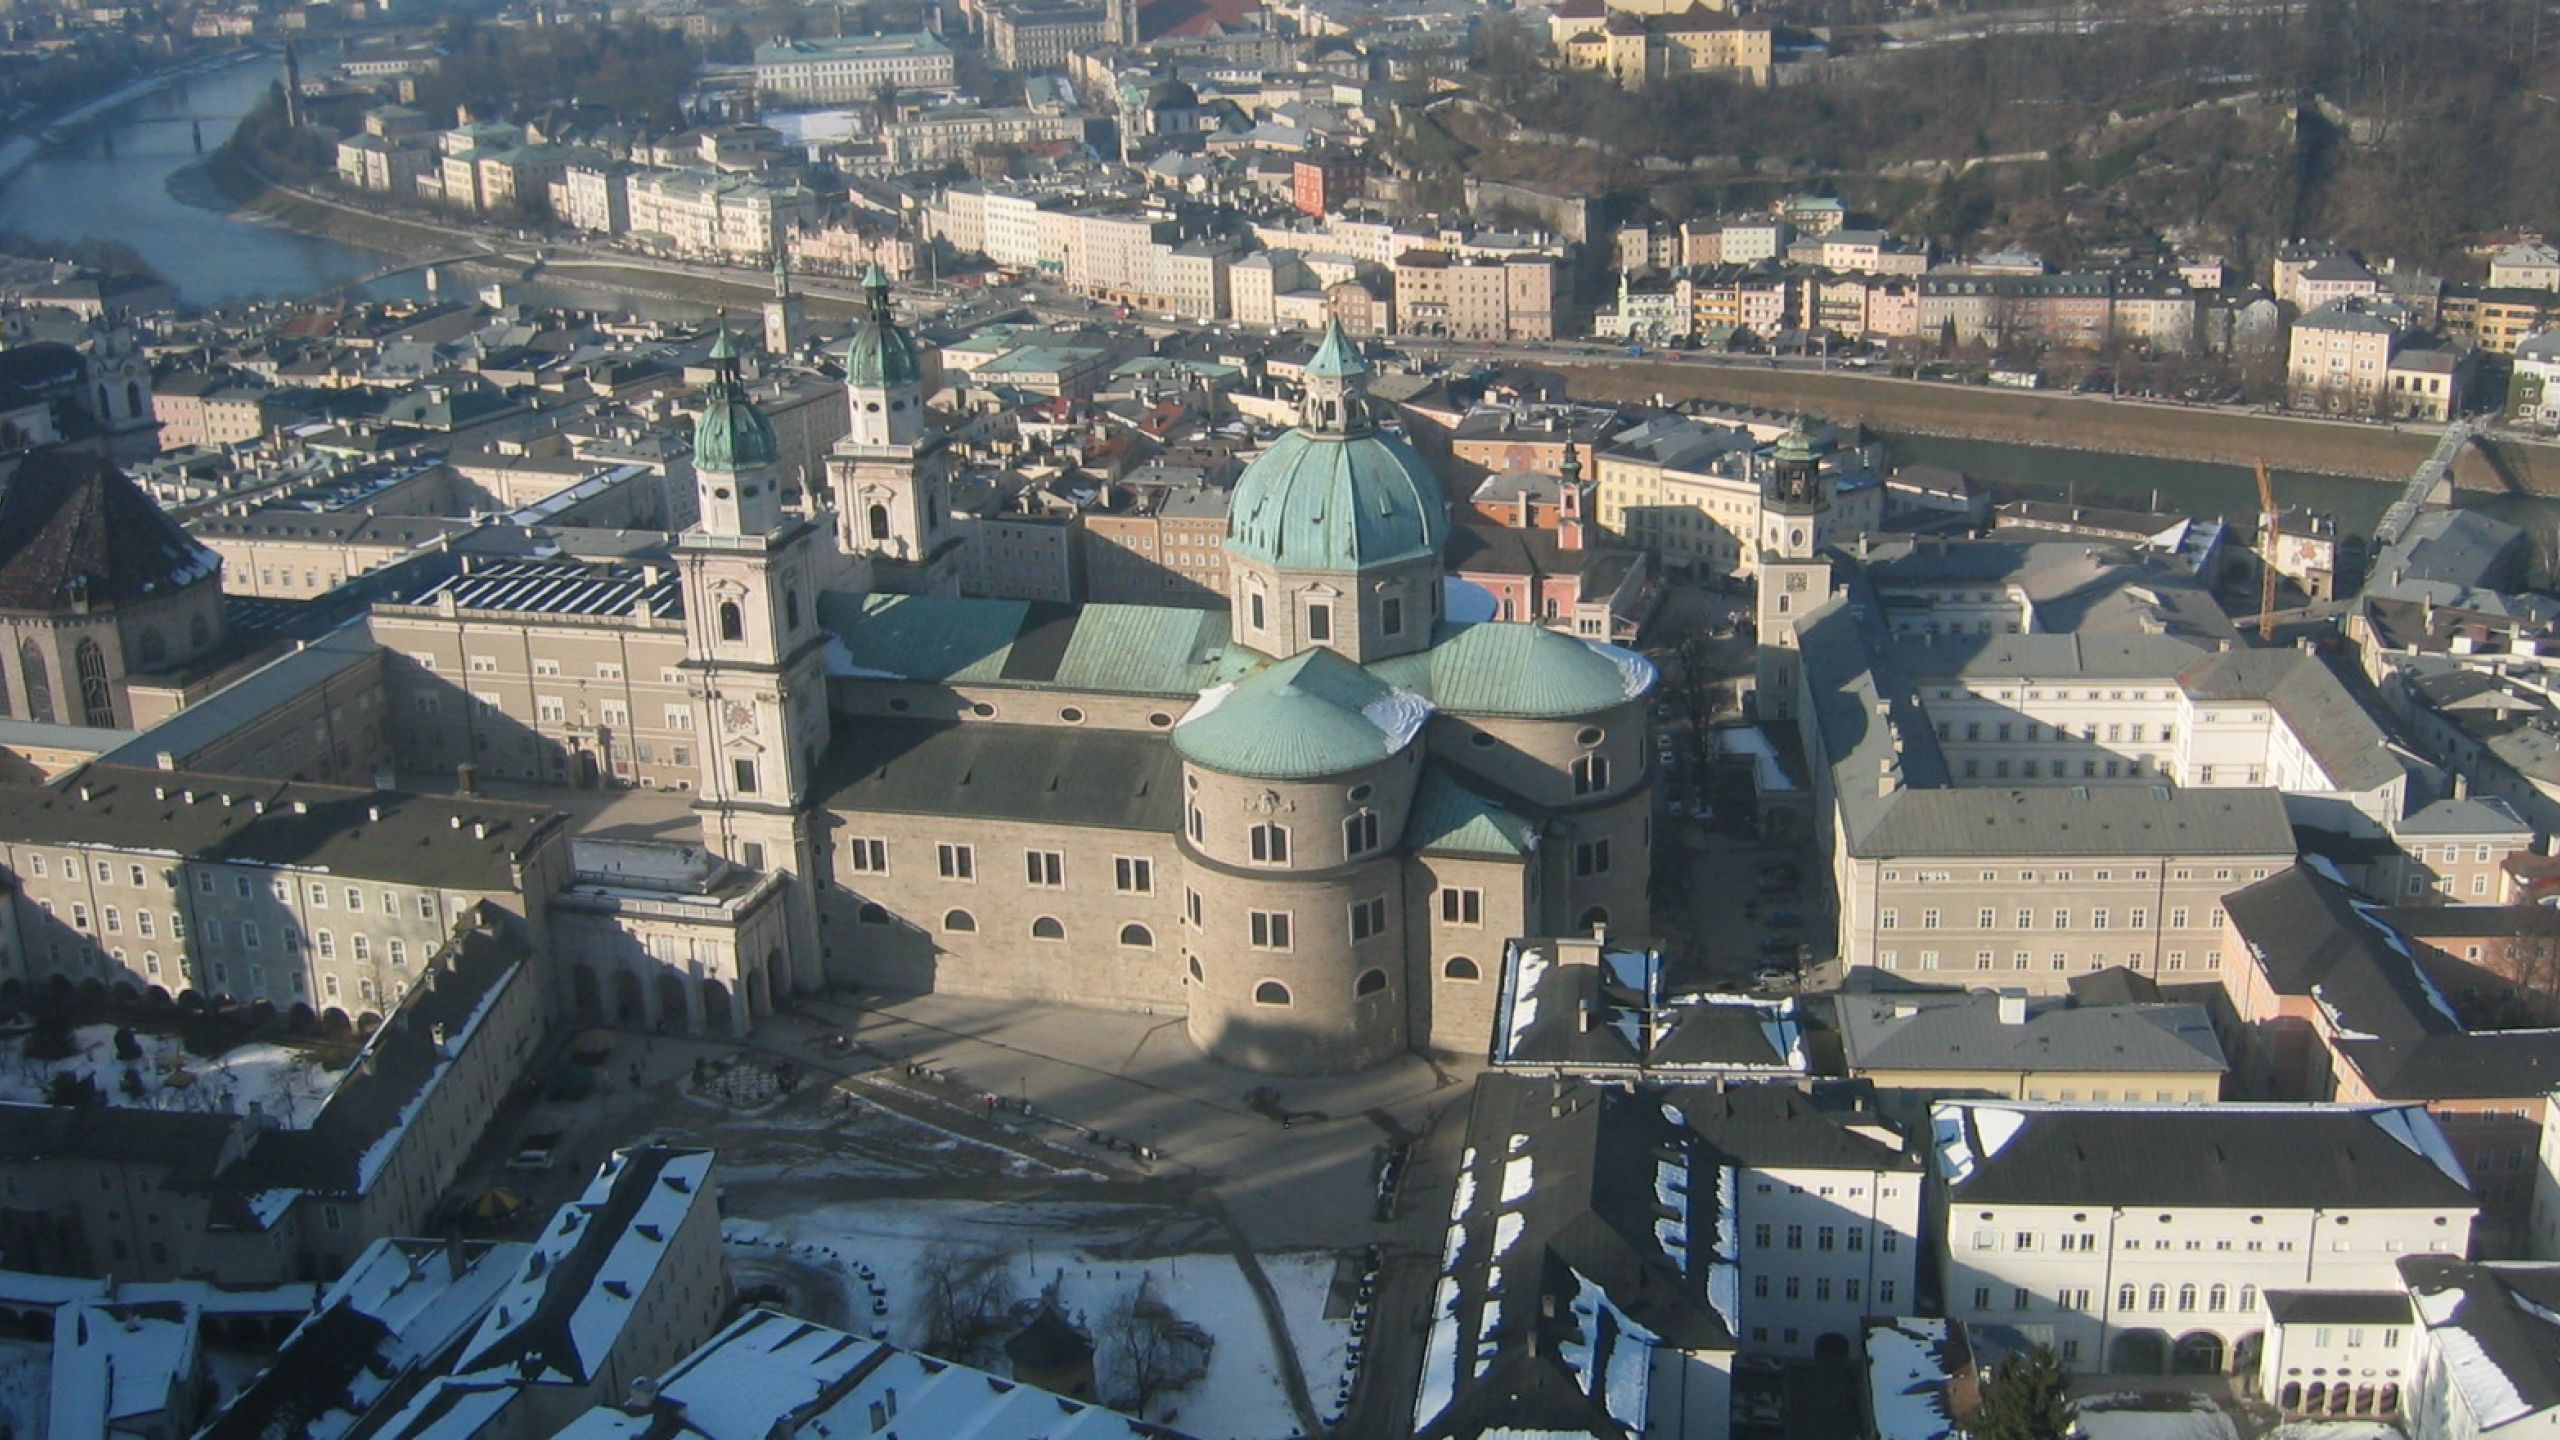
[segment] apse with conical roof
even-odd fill
[[[1327,328],[1305,368],[1300,423],[1257,457],[1238,480],[1231,502],[1226,547],[1235,640],[1266,655],[1287,656],[1314,645],[1329,648],[1361,662],[1423,649],[1439,612],[1441,555],[1449,524],[1441,481],[1408,443],[1379,427],[1366,392],[1367,363],[1336,321]]]
[[[782,522],[778,477],[779,447],[772,425],[746,392],[740,373],[739,353],[724,320],[709,354],[714,373],[693,437],[694,465],[702,528],[718,535],[759,535],[769,533]]]

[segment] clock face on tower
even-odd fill
[[[755,728],[756,714],[753,706],[743,701],[728,701],[723,708],[722,717],[726,728],[732,731],[747,731]]]

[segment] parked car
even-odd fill
[[[1754,972],[1752,979],[1756,988],[1767,990],[1787,989],[1793,986],[1796,978],[1793,971],[1777,967],[1764,967]]]
[[[554,1163],[563,1137],[562,1132],[554,1131],[527,1135],[519,1149],[506,1163],[507,1168],[515,1170],[548,1170]]]

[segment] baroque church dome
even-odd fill
[[[1227,540],[1230,551],[1282,569],[1359,570],[1440,554],[1448,533],[1447,507],[1437,477],[1410,445],[1375,428],[1360,383],[1370,369],[1336,324],[1332,322],[1306,369],[1308,400],[1300,424],[1254,459],[1235,484]]]
[[[737,375],[737,352],[724,325],[709,355],[719,373],[693,434],[694,463],[699,468],[733,474],[772,465],[779,460],[779,445],[770,422],[745,394]]]
[[[868,268],[862,282],[871,299],[868,312],[847,343],[845,355],[846,382],[849,386],[882,387],[920,383],[923,369],[913,340],[893,322],[889,307],[890,281],[876,261]]]

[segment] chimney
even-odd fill
[[[2027,997],[2023,991],[2004,990],[1997,997],[1997,1014],[1999,1023],[2005,1026],[2019,1026],[2027,1022]]]
[[[449,1281],[458,1282],[468,1269],[463,1243],[458,1235],[449,1232],[442,1247]]]
[[[476,767],[467,761],[456,766],[457,793],[466,796],[476,795]]]
[[[1607,939],[1607,928],[1606,921],[1594,923],[1591,929],[1591,936],[1595,945],[1605,946]]]
[[[449,828],[459,831],[463,824],[462,818],[458,813],[449,815]]]

